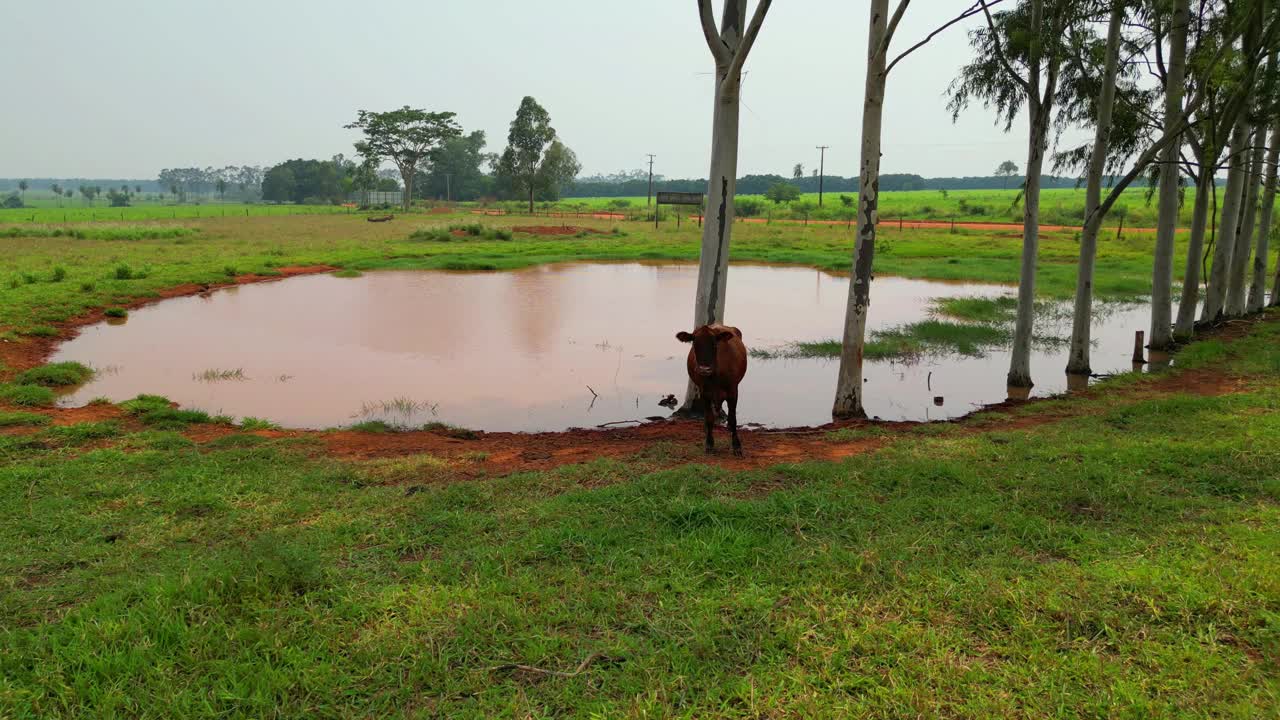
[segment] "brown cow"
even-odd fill
[[[716,324],[700,326],[693,333],[679,332],[676,336],[679,341],[693,344],[686,359],[689,378],[699,389],[704,406],[705,435],[705,448],[708,453],[715,451],[712,430],[717,410],[722,402],[728,401],[728,423],[732,438],[732,450],[735,455],[742,456],[742,448],[738,433],[736,413],[739,384],[745,375],[747,364],[747,352],[739,328]]]

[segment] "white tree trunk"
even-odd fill
[[[888,0],[871,0],[868,45],[868,58],[864,92],[864,111],[862,125],[857,236],[853,257],[836,394],[832,411],[835,418],[866,417],[863,401],[863,356],[878,219],[878,194],[883,104],[886,86],[885,70],[887,55],[886,41]]]
[[[1085,221],[1082,228],[1073,321],[1073,329],[1066,373],[1086,376],[1091,373],[1090,360],[1090,345],[1094,273],[1096,263],[1097,239],[1102,220],[1102,183],[1111,130],[1121,29],[1125,14],[1123,3],[1114,1],[1108,30],[1103,81],[1099,99],[1094,142],[1088,167],[1085,208]]]
[[[1179,308],[1173,335],[1180,341],[1190,340],[1194,332],[1196,310],[1199,301],[1202,263],[1210,197],[1216,192],[1214,170],[1216,163],[1216,152],[1208,150],[1208,144],[1199,159],[1201,170],[1197,185]]]
[[[750,24],[746,24],[746,0],[724,0],[722,24],[718,35],[714,28],[708,3],[699,2],[701,21],[716,64],[711,153],[706,203],[707,211],[704,221],[695,299],[694,328],[724,321],[729,253],[735,209],[740,104],[739,97],[741,70],[772,0],[760,0]],[[694,410],[700,398],[696,385],[690,380],[687,384],[682,412]]]
[[[1249,158],[1240,224],[1237,229],[1228,282],[1226,313],[1230,318],[1243,315],[1246,310],[1250,260],[1253,250],[1253,232],[1257,217],[1259,190],[1262,178],[1262,162],[1264,158],[1265,126],[1255,127]]]
[[[1215,322],[1224,312],[1230,266],[1234,250],[1236,232],[1239,224],[1240,208],[1245,182],[1245,146],[1249,133],[1248,121],[1242,112],[1235,125],[1229,149],[1229,166],[1228,179],[1222,206],[1219,231],[1214,250],[1212,266],[1210,270],[1204,306],[1201,318],[1202,322]]]
[[[1030,369],[1031,344],[1034,327],[1035,278],[1038,253],[1038,223],[1042,167],[1048,132],[1048,108],[1042,108],[1040,102],[1034,102],[1030,114],[1030,131],[1024,203],[1024,230],[1015,327],[1010,368],[1007,379],[1008,386],[1015,388],[1029,388],[1033,386]]]
[[[1265,306],[1266,279],[1269,248],[1269,240],[1276,194],[1277,166],[1280,161],[1280,121],[1276,121],[1272,128],[1268,145],[1264,190],[1257,233],[1257,247],[1254,261],[1247,308],[1249,312],[1260,312]]]
[[[1153,265],[1151,328],[1149,334],[1149,345],[1152,350],[1167,351],[1173,345],[1172,318],[1172,302],[1174,245],[1180,198],[1178,162],[1181,144],[1180,139],[1169,144],[1161,154],[1162,163],[1159,184],[1159,199],[1156,242]],[[1174,132],[1181,118],[1186,66],[1185,62],[1189,19],[1189,0],[1176,0],[1170,25],[1170,47],[1166,80],[1164,133]]]

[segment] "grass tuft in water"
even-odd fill
[[[15,384],[38,385],[49,387],[65,387],[83,384],[93,377],[94,372],[90,367],[78,362],[62,362],[46,364],[20,373],[14,380]]]
[[[267,419],[252,417],[245,417],[240,420],[239,427],[243,430],[249,431],[268,430],[279,430],[281,426]]]
[[[123,308],[113,307],[104,311],[104,316],[111,318],[124,318],[128,316],[128,311]]]
[[[229,422],[229,418],[221,416],[212,416],[203,411],[176,408],[170,400],[161,396],[143,394],[120,404],[121,409],[138,418],[141,422],[162,429],[180,429],[189,424],[205,424]]]
[[[53,391],[47,387],[37,385],[19,384],[0,385],[0,400],[16,406],[27,407],[47,407],[54,405],[55,397]]]
[[[234,369],[207,369],[197,373],[193,373],[193,380],[204,382],[235,381],[244,381],[249,379],[245,374],[242,368]]]
[[[363,273],[358,270],[348,268],[339,270],[333,273],[333,277],[344,278],[355,278],[362,277]]]

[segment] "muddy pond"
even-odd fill
[[[58,349],[53,361],[78,360],[98,370],[94,380],[60,400],[73,407],[102,396],[118,402],[143,393],[164,395],[186,407],[234,416],[264,418],[290,428],[329,428],[376,420],[409,427],[435,422],[491,431],[553,431],[670,414],[658,401],[668,394],[683,395],[687,347],[673,338],[678,330],[689,330],[697,269],[691,264],[554,264],[512,272],[384,271],[351,278],[317,275],[229,288],[198,296],[168,300],[131,312],[127,321],[90,326]],[[735,265],[729,274],[727,323],[741,327],[748,347],[772,357],[753,357],[741,389],[740,422],[777,427],[828,423],[838,359],[788,356],[795,343],[840,338],[848,284],[845,278],[807,268]],[[957,352],[946,349],[865,363],[868,414],[887,420],[937,420],[960,416],[1006,397],[1007,342]],[[881,277],[874,282],[869,331],[882,332],[934,317],[938,299],[1008,297],[1013,288]],[[1095,373],[1130,371],[1134,331],[1148,326],[1145,304],[1103,305],[1095,316],[1093,362]],[[1034,396],[1066,391],[1065,345],[1049,339],[1069,337],[1069,318],[1047,305],[1036,330],[1045,337],[1033,355]]]

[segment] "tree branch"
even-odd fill
[[[733,55],[727,76],[736,77],[740,72],[759,33],[767,13],[773,0],[759,0],[755,12],[742,40]]]
[[[879,46],[875,49],[875,53],[868,57],[873,57],[887,54],[888,49],[897,28],[906,10],[910,3],[910,0],[900,0],[886,26],[886,29],[881,39]]]
[[[895,65],[913,52],[927,44],[935,37],[953,25],[977,14],[981,10],[980,3],[975,3],[969,9],[933,31],[926,37],[897,56],[887,66],[884,73],[886,75],[892,70]],[[990,6],[997,5],[1004,0],[992,0]]]
[[[993,19],[989,10],[988,0],[977,0],[985,16],[996,56],[1009,77],[1022,87],[1024,91],[1030,92],[1030,84],[1014,70],[1003,53],[1000,36],[995,27]]]
[[[697,0],[697,4],[702,30],[709,48],[718,65],[729,62],[730,54],[715,26],[715,20],[711,0]]]

